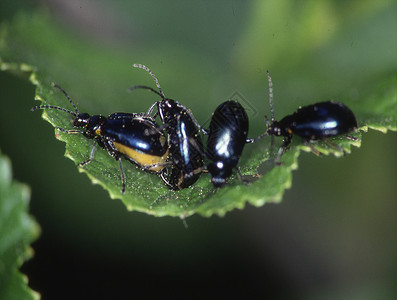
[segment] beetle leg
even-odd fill
[[[239,167],[235,167],[238,179],[242,182],[246,184],[252,183],[253,182],[257,180],[262,176],[258,174],[254,175],[245,175],[246,178],[242,175]]]
[[[91,150],[91,151],[89,159],[85,161],[78,164],[78,166],[83,167],[89,163],[93,160],[96,147],[97,142],[95,139]]]
[[[151,168],[162,167],[172,166],[172,162],[166,162],[164,163],[160,163],[144,166],[140,166],[141,169],[146,171],[150,171]],[[161,170],[159,171],[157,172],[159,172],[163,171]]]
[[[175,187],[171,185],[167,178],[165,177],[164,172],[161,172],[160,175],[161,178],[166,185],[171,189],[175,189]]]
[[[149,109],[147,113],[147,116],[151,116],[150,115],[153,111],[153,110],[156,105],[158,109],[159,102],[155,102]],[[153,117],[154,119],[155,117],[156,115],[157,117],[158,112],[158,110]]]
[[[189,116],[195,125],[204,135],[208,135],[209,133],[209,131],[208,130],[203,128],[198,122],[194,116],[190,109],[186,109],[186,112]]]
[[[320,151],[319,151],[309,142],[305,140],[304,139],[303,144],[308,147],[309,147],[312,152],[316,155],[319,156],[321,155]]]
[[[72,134],[83,134],[85,133],[78,130],[69,130],[58,127],[54,127],[58,130],[65,133]]]
[[[122,162],[121,157],[118,158],[120,170],[121,175],[122,187],[121,193],[124,194],[126,185],[125,175],[122,167]]]
[[[331,147],[335,150],[342,153],[342,156],[345,152],[344,149],[340,146],[331,141],[330,139],[326,138],[324,141]]]
[[[348,135],[344,137],[347,139],[356,142],[354,141],[358,141],[362,140],[358,137],[350,136]]]
[[[274,159],[275,164],[279,165],[281,164],[280,161],[282,156],[286,151],[288,147],[291,142],[292,138],[291,136],[286,136],[284,139],[283,143],[279,149],[276,156],[275,161]]]

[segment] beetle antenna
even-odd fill
[[[273,86],[272,81],[269,70],[266,70],[267,75],[268,79],[269,89],[269,100],[271,116],[270,123],[269,121],[267,117],[268,116],[265,116],[267,127],[267,132],[268,132],[275,120],[274,114],[273,99]],[[271,140],[270,151],[270,155],[272,155],[274,151],[274,134],[271,134]]]
[[[76,113],[75,115],[77,116],[79,113],[79,112],[76,105],[74,103],[64,89],[57,84],[53,82],[52,85],[54,87],[61,91],[65,96],[74,108]]]
[[[69,113],[75,117],[77,117],[77,114],[69,110],[58,106],[50,105],[42,105],[38,106],[35,106],[31,108],[31,110],[32,112],[38,109],[54,109]]]
[[[154,74],[149,68],[144,65],[140,64],[133,64],[133,67],[145,70],[146,71],[150,74],[154,81],[159,91],[158,95],[159,94],[164,100],[165,96],[162,90],[158,80]],[[152,89],[148,89],[153,91],[155,91]]]
[[[271,115],[271,122],[272,124],[275,120],[274,114],[273,101],[273,86],[272,81],[269,70],[266,70],[267,74],[269,86],[269,100]]]
[[[131,92],[136,89],[146,89],[151,91],[158,95],[163,99],[165,98],[164,95],[150,87],[142,85],[136,85],[131,87],[127,90],[130,92]]]

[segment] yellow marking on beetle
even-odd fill
[[[143,153],[143,152],[138,151],[126,146],[119,143],[113,142],[113,144],[117,151],[118,151],[130,158],[136,162],[140,165],[144,167],[149,167],[146,169],[155,172],[157,172],[165,168],[167,158],[169,153],[168,152],[168,148],[166,152],[163,156],[157,156]]]
[[[101,128],[98,128],[95,132],[96,135],[101,136]]]
[[[293,133],[294,132],[290,129],[288,129],[288,134],[292,135]]]

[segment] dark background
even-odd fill
[[[29,285],[46,299],[103,298],[144,295],[171,295],[189,298],[214,294],[269,297],[347,299],[379,298],[390,299],[396,294],[395,282],[397,278],[396,199],[396,133],[383,134],[372,130],[363,134],[362,147],[343,158],[317,157],[310,153],[302,153],[299,159],[299,169],[293,173],[293,184],[280,204],[270,204],[257,208],[248,205],[244,210],[235,210],[223,218],[194,216],[187,219],[187,229],[179,218],[157,218],[134,212],[128,212],[120,200],[111,200],[101,187],[91,184],[87,176],[79,173],[73,163],[64,157],[64,144],[54,139],[54,129],[36,114],[30,113],[29,108],[34,105],[34,87],[25,80],[1,71],[0,76],[0,98],[2,102],[0,113],[0,145],[2,152],[11,158],[15,179],[30,185],[32,192],[30,212],[40,224],[43,233],[33,245],[35,256],[21,268],[29,278]],[[0,4],[1,18],[11,20],[20,9],[30,11],[45,7],[56,22],[98,44],[129,47],[134,38],[153,52],[153,61],[166,61],[175,46],[194,52],[193,58],[209,60],[221,66],[208,71],[208,75],[221,81],[237,75],[227,74],[222,80],[216,71],[230,69],[234,62],[224,53],[228,47],[241,46],[239,37],[250,24],[256,2],[218,1],[213,4],[173,1],[171,5],[150,1],[126,4],[122,1],[51,1],[45,2],[17,1],[12,4]],[[275,112],[279,116],[294,110],[299,103],[294,103]],[[335,89],[336,93],[349,86],[349,81],[333,87],[325,86],[323,90]],[[288,68],[280,63],[279,90]],[[155,20],[167,20],[168,28],[159,27]],[[190,69],[192,78],[207,75]],[[278,91],[280,102],[288,91]],[[317,85],[311,99],[315,99],[320,89]],[[288,31],[288,20],[279,20]],[[292,69],[304,71],[297,62]],[[158,39],[163,42],[164,49],[157,45]],[[277,70],[277,63],[272,62],[271,68]],[[266,93],[266,86],[262,87],[261,93]],[[212,26],[212,31],[201,31]]]

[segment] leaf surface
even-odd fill
[[[0,48],[1,68],[29,79],[36,87],[36,98],[43,104],[57,105],[69,109],[73,109],[63,95],[51,87],[51,82],[55,81],[65,88],[79,107],[80,112],[106,115],[121,109],[124,102],[125,112],[143,112],[157,99],[154,95],[137,91],[132,94],[127,93],[127,87],[137,84],[145,84],[153,86],[150,77],[141,70],[131,68],[133,63],[145,63],[131,60],[131,56],[126,52],[96,47],[72,36],[53,22],[46,14],[38,12],[31,15],[20,14],[11,24],[3,25],[1,32]],[[196,213],[204,216],[221,215],[236,208],[242,209],[248,203],[258,207],[269,202],[280,202],[285,189],[290,187],[292,182],[292,171],[298,167],[298,157],[301,150],[310,151],[309,147],[303,146],[299,138],[295,138],[289,149],[282,158],[282,166],[271,165],[270,137],[246,147],[239,165],[245,179],[252,183],[240,182],[235,174],[229,179],[226,187],[217,190],[213,188],[208,174],[203,174],[197,183],[187,189],[179,191],[169,191],[158,176],[146,173],[130,163],[123,161],[127,185],[125,194],[121,195],[121,178],[118,164],[103,148],[96,151],[94,161],[83,168],[77,167],[80,172],[85,172],[93,182],[99,184],[108,191],[112,198],[121,199],[128,209],[139,211],[158,216],[178,216],[183,218]],[[368,127],[384,131],[396,129],[396,76],[387,74],[369,87],[368,92],[359,102],[352,98],[341,99],[355,112],[361,128],[366,131]],[[55,136],[66,144],[66,156],[77,164],[86,160],[90,154],[93,142],[81,135],[68,134],[55,130]],[[340,156],[351,151],[351,145],[359,147],[361,143],[361,131],[349,134],[353,139],[342,136],[331,139],[332,143],[322,142],[313,143],[313,147],[322,154]],[[71,129],[71,115],[55,110],[46,110],[42,117],[55,127]],[[193,64],[195,69],[204,68],[198,59],[192,63],[192,57],[179,55],[180,63]],[[265,131],[265,123],[263,118],[261,123],[251,127]],[[143,51],[135,54],[140,57],[147,55],[148,61],[153,54]],[[203,100],[204,108],[217,106]],[[275,147],[281,146],[282,139],[275,138]],[[199,112],[196,116],[200,120],[207,118]],[[194,86],[191,91],[191,95],[199,95]],[[160,69],[156,74],[171,72]],[[180,101],[188,107],[190,102]],[[183,81],[181,87],[189,85]],[[211,109],[206,112],[207,116],[211,114]],[[168,80],[159,78],[161,83]],[[140,101],[141,97],[149,101]]]

